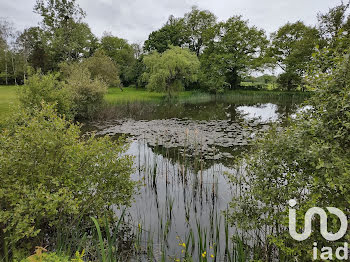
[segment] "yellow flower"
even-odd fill
[[[202,254],[203,259],[205,256],[206,258],[206,252],[205,250]]]
[[[214,258],[214,256],[215,255],[211,254],[211,258]]]

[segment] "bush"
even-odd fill
[[[25,85],[20,89],[19,99],[22,106],[27,110],[31,111],[36,108],[40,108],[43,101],[50,104],[55,104],[56,109],[58,114],[64,115],[68,118],[74,118],[72,110],[73,106],[73,100],[71,95],[69,91],[65,86],[63,82],[59,81],[59,74],[50,74],[44,75],[39,72],[33,75],[32,75],[25,81]]]
[[[30,112],[37,108],[41,108],[41,103],[54,104],[58,114],[64,116],[68,119],[79,119],[92,118],[103,104],[104,100],[104,96],[107,92],[107,86],[100,78],[92,79],[89,70],[83,67],[75,66],[70,68],[70,73],[65,82],[59,80],[59,75],[50,73],[46,75],[43,75],[39,72],[29,77],[25,84],[21,89],[20,96],[20,103],[23,108]]]
[[[106,85],[118,87],[121,86],[118,69],[116,65],[111,58],[105,55],[103,51],[100,50],[95,52],[93,56],[85,59],[79,63],[70,63],[72,64],[64,63],[60,63],[60,70],[62,74],[64,79],[68,79],[72,73],[80,68],[82,71],[82,68],[86,69],[89,71],[91,79],[94,80],[98,79],[104,81]]]
[[[74,104],[74,111],[76,118],[92,118],[94,115],[102,105],[104,101],[104,96],[107,92],[107,87],[105,83],[98,78],[96,79],[91,79],[90,74],[87,68],[81,67],[75,67],[66,81],[67,82],[66,86],[70,93],[72,97]]]
[[[22,109],[7,122],[6,128],[1,130],[0,141],[0,180],[2,184],[0,190],[0,246],[28,250],[37,245],[48,246],[58,243],[56,237],[64,232],[71,234],[75,231],[85,231],[86,224],[92,225],[89,216],[112,215],[111,206],[118,207],[129,204],[133,193],[134,183],[130,179],[132,168],[132,158],[124,154],[127,147],[123,140],[113,141],[107,136],[102,138],[97,138],[93,135],[81,138],[79,126],[59,117],[53,105],[42,104],[42,110],[35,109],[31,114]]]
[[[82,65],[87,67],[89,70],[91,74],[92,79],[96,79],[99,78],[103,80],[108,86],[113,86],[117,87],[121,86],[121,82],[119,78],[119,74],[118,69],[116,65],[111,58],[105,55],[103,51],[99,50],[92,57],[88,58],[83,61]]]
[[[242,164],[243,172],[241,177],[244,189],[231,204],[231,221],[244,229],[270,233],[262,233],[261,249],[263,252],[259,258],[266,260],[281,260],[287,256],[295,261],[311,261],[313,242],[317,242],[319,248],[326,246],[334,248],[350,239],[348,232],[343,239],[335,242],[328,242],[320,234],[319,227],[315,228],[310,238],[302,242],[294,241],[288,233],[288,200],[295,199],[298,204],[297,230],[302,230],[304,226],[303,214],[311,207],[338,207],[349,217],[350,169],[350,62],[349,54],[332,59],[333,68],[325,72],[318,70],[311,71],[309,84],[316,92],[308,103],[312,108],[302,113],[284,130],[279,127],[272,128],[265,136],[256,141],[250,153],[246,155]],[[336,219],[331,219],[332,223],[328,223],[328,232],[338,232],[340,222]],[[320,53],[315,62],[317,68],[321,62],[328,58]],[[238,182],[237,178],[233,179]]]

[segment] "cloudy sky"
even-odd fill
[[[274,31],[287,22],[294,22],[298,20],[302,20],[307,24],[311,25],[316,23],[316,16],[318,12],[324,12],[340,3],[340,0],[126,0],[77,0],[78,4],[86,11],[87,16],[85,20],[90,26],[95,35],[102,36],[104,31],[110,32],[115,35],[127,39],[131,42],[141,43],[148,37],[149,33],[161,27],[166,21],[169,15],[182,16],[187,12],[191,10],[191,6],[196,5],[202,9],[207,9],[211,11],[217,16],[219,20],[225,20],[231,16],[239,14],[250,21],[250,23],[264,29],[268,34]],[[36,25],[40,21],[40,17],[32,12],[36,0],[0,0],[0,16],[12,21],[18,29],[23,29],[30,26]]]

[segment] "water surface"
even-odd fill
[[[136,259],[143,260],[159,261],[163,257],[167,261],[173,261],[184,257],[183,247],[179,245],[188,241],[191,245],[188,249],[189,254],[195,261],[204,254],[211,261],[231,261],[235,243],[226,241],[226,233],[233,237],[241,232],[230,226],[225,232],[226,221],[222,211],[226,210],[233,195],[240,191],[229,180],[227,173],[235,174],[234,161],[244,150],[249,150],[249,144],[259,132],[265,132],[274,121],[286,125],[291,117],[301,108],[300,101],[265,101],[261,103],[233,102],[214,99],[210,101],[191,103],[159,104],[129,104],[112,109],[119,113],[105,120],[97,121],[89,124],[89,129],[96,131],[98,135],[109,135],[117,138],[122,134],[127,135],[130,147],[127,153],[135,156],[135,172],[132,179],[140,182],[140,188],[133,204],[128,210],[127,220],[133,227],[140,240],[140,251]]]

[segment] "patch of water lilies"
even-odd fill
[[[113,121],[115,122],[99,123],[95,124],[100,131],[97,132],[98,135],[108,135],[112,136],[118,134],[127,134],[131,135],[136,139],[145,139],[150,146],[163,146],[167,148],[174,148],[185,147],[189,156],[192,156],[196,150],[200,150],[205,160],[208,159],[232,158],[232,154],[228,152],[221,152],[216,148],[233,148],[247,145],[257,130],[266,130],[269,125],[253,121],[241,123],[237,123],[227,120],[222,120],[200,121],[185,119],[174,119],[160,119],[147,121],[145,120],[134,120],[130,119]]]

